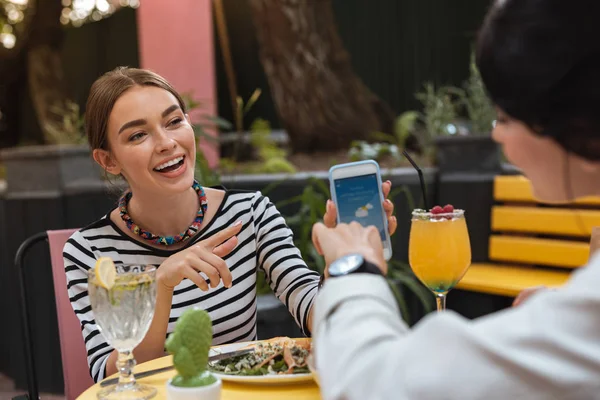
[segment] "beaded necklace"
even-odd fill
[[[122,219],[126,224],[129,230],[135,234],[152,243],[166,246],[185,241],[195,235],[199,230],[207,210],[207,198],[204,190],[195,179],[192,187],[197,193],[200,205],[198,211],[194,220],[184,233],[172,236],[161,236],[155,235],[150,232],[143,229],[132,220],[128,213],[127,208],[129,202],[132,196],[132,192],[128,191],[119,199],[118,206],[120,211],[120,215]]]

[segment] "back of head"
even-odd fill
[[[497,0],[493,4],[480,31],[477,47],[477,62],[483,80],[494,103],[510,116],[523,122],[540,135],[552,137],[567,150],[590,160],[600,160],[600,47],[600,0]]]
[[[173,87],[161,76],[151,71],[142,69],[123,67],[119,67],[106,73],[95,81],[91,87],[86,106],[85,127],[88,141],[92,150],[97,149],[101,149],[108,150],[107,130],[108,122],[111,112],[117,100],[129,89],[135,86],[152,86],[161,88],[169,92],[175,96],[180,106],[184,113],[186,112],[185,105],[181,97]]]

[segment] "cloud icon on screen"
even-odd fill
[[[368,204],[367,206],[363,206],[358,208],[355,212],[355,217],[360,218],[364,218],[368,216],[369,214],[369,209]],[[371,207],[372,209],[372,206]]]
[[[369,210],[372,209],[373,209],[373,205],[369,203],[364,207]]]

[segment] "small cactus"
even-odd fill
[[[212,322],[207,312],[200,309],[190,309],[183,313],[176,324],[174,331],[169,336],[166,342],[166,348],[169,353],[173,355],[173,362],[178,374],[172,381],[172,385],[182,387],[196,387],[209,385],[215,382],[216,378],[207,371],[208,356],[212,340]]]

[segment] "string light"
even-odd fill
[[[125,7],[135,8],[139,7],[139,0],[63,0],[62,3],[64,8],[60,19],[62,24],[67,25],[80,26],[87,22],[98,21],[111,15],[120,8]]]
[[[0,0],[0,42],[4,48],[10,49],[14,47],[16,43],[16,36],[13,27],[22,21],[24,17],[24,12],[28,5],[28,0]]]
[[[132,8],[138,8],[140,4],[140,0],[62,0],[63,7],[60,18],[60,23],[64,25],[70,25],[78,27],[88,22],[98,21],[111,15],[116,11],[121,8],[127,7]],[[10,49],[14,47],[17,41],[17,36],[15,30],[19,23],[23,21],[27,9],[29,5],[29,0],[0,0],[0,44],[5,48]]]

